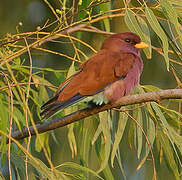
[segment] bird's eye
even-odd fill
[[[125,42],[130,43],[132,41],[129,39],[125,39]]]

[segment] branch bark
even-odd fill
[[[40,133],[46,132],[55,129],[59,128],[80,120],[103,111],[111,109],[115,107],[129,105],[153,101],[158,102],[165,99],[182,99],[182,89],[171,89],[169,90],[165,90],[152,92],[148,93],[140,94],[135,95],[125,96],[119,99],[115,104],[111,105],[109,104],[98,107],[90,108],[86,108],[68,115],[61,118],[46,122],[42,124],[37,124],[36,127],[37,131]],[[35,135],[36,134],[34,129],[31,125],[31,127],[29,127],[29,131],[28,130],[27,128],[22,129],[22,131],[16,131],[12,132],[12,137],[17,140],[25,138],[29,136],[29,132],[30,130],[31,135]]]

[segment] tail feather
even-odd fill
[[[42,117],[47,119],[51,117],[51,116],[55,114],[59,111],[80,101],[86,98],[86,102],[92,101],[95,104],[100,105],[104,103],[107,103],[105,99],[104,98],[103,94],[100,95],[100,93],[102,93],[104,89],[101,89],[97,91],[91,95],[89,96],[84,96],[79,93],[72,97],[68,100],[64,102],[62,102],[58,101],[59,93],[64,89],[68,82],[65,82],[62,87],[57,91],[56,95],[44,104],[41,108],[41,110],[43,110],[40,114]],[[88,97],[88,100],[87,98]]]
[[[54,97],[49,100],[44,104],[41,106],[41,110],[45,110],[45,109],[49,108],[50,105],[54,104],[58,97],[58,95],[55,95]]]
[[[68,100],[68,101],[60,103],[61,102],[58,102],[56,97],[54,97],[44,104],[44,105],[40,108],[44,111],[39,114],[42,116],[44,117],[42,118],[48,118],[50,117],[57,112],[65,108],[74,104],[79,100],[85,98],[85,96],[82,96],[82,95],[78,93],[79,94],[77,94]]]
[[[56,100],[57,102],[57,97],[58,99],[59,95],[69,83],[73,76],[71,77],[61,84],[56,93],[54,97],[49,100],[43,105],[41,107],[42,110],[44,110],[48,108],[49,110],[49,106],[55,103]]]

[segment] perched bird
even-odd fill
[[[138,85],[143,67],[139,49],[148,47],[145,43],[141,41],[139,36],[133,33],[129,32],[125,32],[112,35],[105,40],[100,50],[93,56],[88,60],[81,65],[79,71],[75,74],[62,83],[59,87],[54,97],[53,97],[40,108],[44,111],[40,114],[45,118],[48,118],[53,115],[60,110],[74,104],[79,101],[85,99],[98,105],[106,104],[108,103],[113,104],[117,100],[123,96],[127,95]]]

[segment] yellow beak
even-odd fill
[[[148,46],[146,43],[142,42],[139,43],[134,46],[139,49],[147,48]]]

